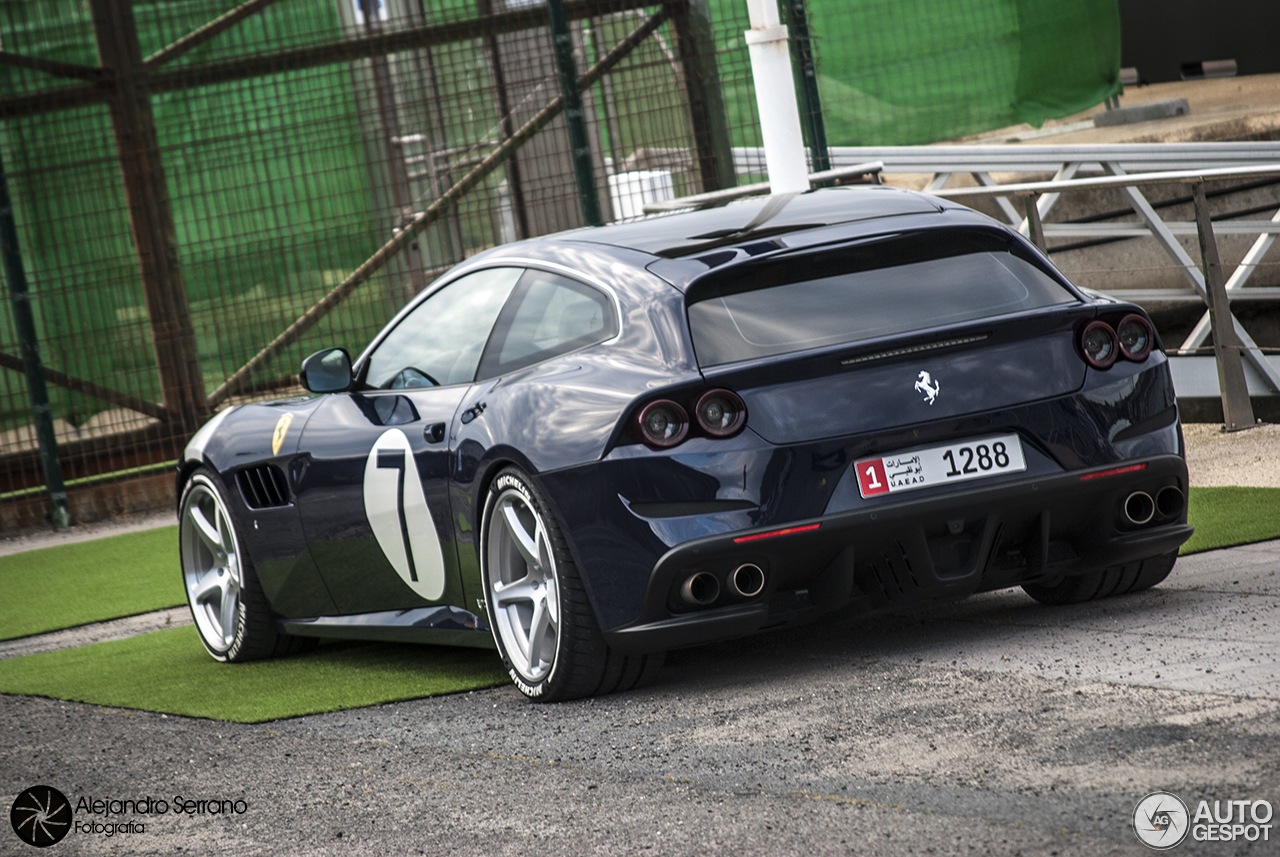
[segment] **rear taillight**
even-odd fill
[[[1080,339],[1081,350],[1088,363],[1096,369],[1106,369],[1113,365],[1119,354],[1120,348],[1116,333],[1109,325],[1101,321],[1093,321],[1083,328]]]
[[[646,405],[640,412],[637,419],[641,433],[646,443],[659,448],[665,448],[673,446],[685,439],[689,429],[688,413],[678,404],[669,400],[657,400]]]
[[[627,436],[633,441],[640,441],[654,449],[665,449],[675,446],[690,437],[721,439],[736,435],[744,429],[747,418],[746,405],[738,394],[723,388],[701,391],[688,391],[672,399],[658,399],[642,405],[633,414]]]
[[[1146,359],[1152,350],[1154,342],[1154,333],[1149,322],[1141,316],[1134,314],[1126,316],[1117,326],[1116,331],[1120,350],[1124,357],[1135,362],[1140,362]]]
[[[1131,313],[1122,317],[1114,326],[1103,320],[1094,320],[1080,329],[1077,344],[1081,355],[1093,368],[1103,370],[1110,368],[1120,358],[1139,363],[1144,362],[1155,348],[1156,336],[1150,321],[1142,314]]]
[[[716,389],[705,392],[697,401],[695,408],[695,417],[700,428],[710,437],[721,438],[731,436],[740,430],[745,423],[746,415],[746,408],[740,397],[728,390]]]

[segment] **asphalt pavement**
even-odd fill
[[[1200,801],[1280,801],[1280,541],[1184,557],[1166,583],[1152,591],[1085,605],[1046,609],[1015,590],[872,620],[845,620],[672,653],[656,685],[632,693],[557,705],[530,705],[509,687],[257,725],[237,725],[23,697],[0,696],[0,769],[9,802],[29,785],[52,784],[78,805],[80,826],[48,854],[944,854],[1096,855],[1149,853],[1131,829],[1134,806],[1149,792],[1167,789],[1195,813]],[[1174,853],[1280,855],[1276,835],[1263,842],[1187,841]],[[152,814],[92,815],[92,799],[153,798]],[[36,853],[5,830],[0,854]],[[178,801],[211,801],[191,812],[177,812]]]

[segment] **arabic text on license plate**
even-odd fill
[[[861,496],[865,498],[887,493],[904,491],[1025,470],[1026,466],[1018,434],[1007,434],[962,441],[958,443],[861,460],[855,464]]]

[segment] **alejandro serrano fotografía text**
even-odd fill
[[[77,832],[111,836],[117,833],[145,833],[145,818],[167,815],[240,815],[248,812],[248,803],[242,799],[197,799],[175,794],[171,801],[149,796],[123,799],[80,796],[75,806],[76,819],[74,827]],[[143,816],[143,819],[116,820],[123,816]],[[87,820],[81,820],[82,813],[93,817]]]

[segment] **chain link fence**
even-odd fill
[[[449,266],[496,244],[636,215],[645,203],[762,179],[763,163],[734,167],[734,149],[758,151],[760,145],[741,0],[550,0],[562,13],[575,67],[566,75],[558,64],[547,4],[526,0],[6,0],[0,3],[0,155],[17,241],[4,249],[11,311],[0,320],[0,534],[48,520],[47,463],[40,458],[24,349],[38,348],[71,516],[81,521],[172,504],[172,466],[186,440],[207,416],[229,403],[298,393],[296,370],[305,354],[333,344],[358,352],[398,309]],[[928,119],[920,100],[955,103],[954,91],[933,91],[942,66],[934,56],[931,77],[898,57],[922,35],[918,22],[885,4],[786,0],[805,131],[817,169],[825,168],[826,144],[932,138],[1004,121],[1009,110]],[[1003,32],[983,3],[973,0],[974,27]],[[895,62],[913,87],[896,90],[884,75]],[[30,309],[35,341],[24,341],[19,303]],[[27,298],[13,288],[15,269],[26,278]],[[576,91],[581,111],[565,100]]]

